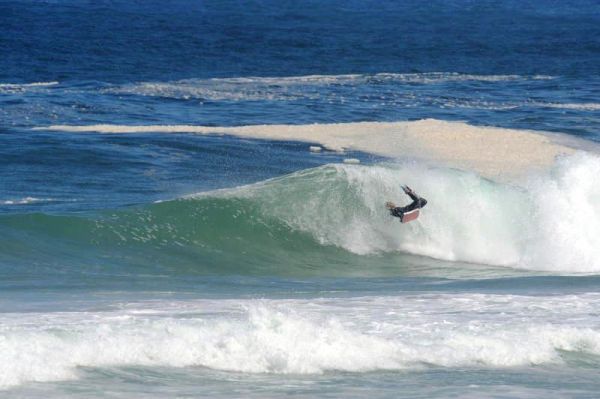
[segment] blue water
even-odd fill
[[[600,157],[593,148],[600,138],[600,6],[597,1],[439,1],[418,3],[399,1],[168,1],[0,0],[0,394],[9,398],[38,397],[344,397],[409,398],[597,397],[600,365],[600,206]],[[300,125],[365,122],[377,141],[377,122],[454,121],[455,125],[563,133],[580,140],[580,153],[562,157],[530,181],[491,180],[472,171],[423,165],[407,157],[394,160],[364,151],[308,151],[312,143],[222,135],[218,127],[253,125]],[[430,201],[418,222],[406,226],[389,219],[380,206],[408,182]],[[57,126],[113,125],[134,127],[133,133],[75,132]],[[168,125],[214,126],[214,134],[169,133]],[[142,132],[147,125],[164,127],[164,131]],[[461,204],[474,216],[465,219]]]

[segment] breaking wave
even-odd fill
[[[600,271],[600,187],[594,183],[600,172],[600,157],[580,153],[558,160],[550,172],[533,177],[518,186],[490,181],[475,174],[451,169],[429,167],[413,163],[371,165],[332,164],[246,186],[198,194],[175,200],[89,215],[58,216],[39,214],[6,215],[0,218],[0,228],[5,238],[0,253],[22,257],[22,245],[33,246],[29,253],[47,257],[60,246],[65,252],[68,245],[89,246],[83,253],[120,254],[120,258],[137,259],[138,264],[157,263],[173,264],[173,259],[185,259],[186,269],[229,273],[266,272],[283,273],[287,270],[326,270],[332,265],[376,255],[400,253],[424,256],[437,259],[560,273],[595,273]],[[405,204],[406,198],[400,187],[401,183],[410,185],[430,201],[417,222],[404,225],[389,216],[382,204],[389,200]]]
[[[59,381],[79,378],[83,367],[161,366],[166,367],[199,366],[232,372],[286,374],[318,374],[329,371],[366,372],[378,370],[412,370],[426,367],[497,368],[563,363],[578,357],[594,361],[600,354],[600,333],[591,325],[584,323],[568,324],[565,319],[577,319],[578,313],[598,306],[598,295],[547,297],[522,297],[473,294],[457,295],[448,295],[299,300],[207,300],[171,303],[167,308],[155,308],[166,303],[147,305],[133,304],[120,311],[58,313],[50,314],[24,314],[3,320],[6,328],[0,332],[0,388],[6,388],[34,381]],[[31,323],[38,324],[43,323],[33,330]]]

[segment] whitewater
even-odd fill
[[[418,295],[353,297],[340,302],[334,298],[305,300],[202,300],[161,303],[129,303],[125,309],[78,312],[60,312],[49,317],[35,313],[14,317],[3,317],[2,363],[12,365],[3,369],[0,387],[5,388],[31,381],[56,381],[82,378],[86,367],[164,366],[177,368],[200,366],[218,370],[252,373],[308,375],[334,371],[363,372],[382,370],[421,370],[428,367],[497,368],[568,364],[589,357],[590,361],[600,355],[600,336],[597,323],[572,322],[598,306],[600,299],[597,294],[563,297],[466,294],[436,295]],[[32,332],[27,324],[35,323],[40,316],[44,317],[44,328]]]
[[[358,150],[394,158],[411,158],[474,171],[484,176],[497,179],[513,178],[538,168],[548,168],[558,155],[570,154],[577,148],[595,149],[594,144],[556,133],[525,131],[473,126],[465,123],[427,119],[413,122],[377,123],[370,122],[338,124],[286,125],[266,125],[230,127],[188,126],[161,126],[85,125],[81,126],[53,125],[35,129],[72,132],[125,133],[168,133],[229,134],[243,137],[276,140],[297,140],[318,143],[333,151]]]

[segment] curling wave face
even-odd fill
[[[50,259],[64,253],[77,253],[94,263],[99,259],[124,261],[142,268],[157,264],[170,270],[218,273],[263,273],[286,274],[295,272],[333,275],[367,267],[372,262],[390,261],[385,257],[397,254],[412,254],[441,260],[545,271],[560,274],[600,272],[600,248],[596,245],[600,230],[600,188],[592,183],[600,171],[600,158],[581,153],[559,159],[550,172],[532,177],[518,186],[494,182],[471,173],[410,163],[366,166],[335,164],[305,170],[251,185],[203,193],[155,204],[78,216],[58,216],[39,214],[1,216],[0,226],[4,239],[0,253],[16,262],[21,259],[26,247],[29,258]],[[390,217],[383,205],[387,200],[404,201],[400,184],[411,185],[430,201],[417,222],[403,225]]]

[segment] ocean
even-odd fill
[[[600,387],[600,9],[598,1],[429,1],[145,0],[0,0],[0,397],[9,398],[597,398]],[[409,203],[400,185],[407,184],[429,201],[418,220],[404,225],[389,215],[384,202]]]

